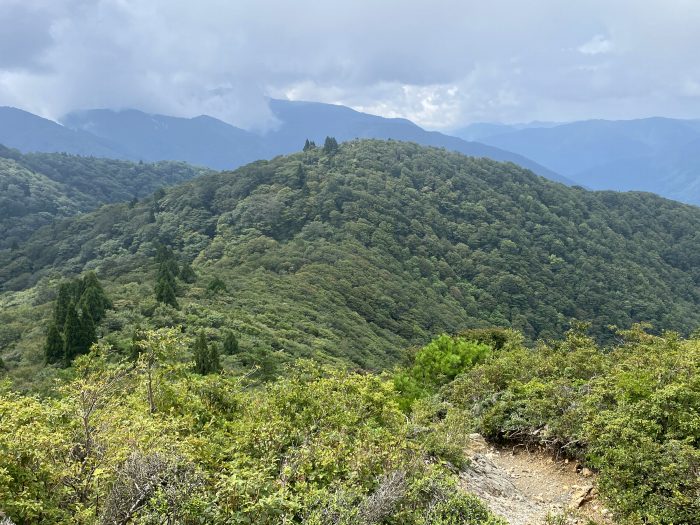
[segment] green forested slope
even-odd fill
[[[26,327],[26,316],[49,316],[49,301],[58,279],[90,269],[97,270],[116,306],[101,328],[110,341],[126,346],[136,326],[183,325],[188,332],[205,329],[211,338],[220,339],[229,328],[239,335],[242,351],[280,359],[298,355],[348,359],[364,367],[380,368],[397,360],[402,347],[427,342],[435,333],[489,325],[519,328],[530,340],[560,336],[572,317],[592,321],[594,334],[605,341],[609,325],[628,326],[635,321],[650,321],[655,327],[688,332],[700,325],[700,265],[700,209],[641,193],[590,192],[546,181],[514,165],[466,157],[441,150],[390,141],[357,141],[344,144],[335,155],[318,149],[246,166],[234,172],[205,176],[129,206],[115,205],[41,229],[18,250],[0,252],[3,327],[0,338],[6,362],[15,367],[39,359],[43,329]],[[153,292],[156,276],[155,252],[159,244],[172,247],[179,264],[191,263],[197,277],[192,284],[178,281],[180,310],[156,303]],[[208,289],[214,278],[222,280],[212,291]]]
[[[131,200],[136,197],[146,197],[158,188],[182,182],[210,171],[177,162],[163,162],[148,164],[54,153],[23,154],[0,145],[0,248],[6,248],[19,243],[40,227],[50,223],[56,218],[63,218],[94,209],[103,204]]]

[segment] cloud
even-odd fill
[[[584,55],[595,55],[606,54],[612,51],[613,45],[610,40],[602,35],[598,34],[585,43],[578,47],[577,50]]]
[[[266,96],[340,103],[389,116],[403,116],[431,128],[451,128],[473,121],[565,120],[602,117],[627,118],[657,114],[673,116],[700,116],[700,102],[688,97],[692,79],[700,78],[694,51],[700,46],[700,2],[693,0],[594,0],[564,4],[557,0],[540,0],[526,4],[518,0],[436,0],[430,3],[416,0],[361,0],[332,3],[315,0],[198,0],[1,0],[0,23],[9,30],[0,34],[0,104],[14,105],[55,119],[73,109],[93,107],[134,107],[148,111],[188,116],[207,113],[244,127],[264,127],[275,123],[266,105]]]

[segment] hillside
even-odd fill
[[[695,204],[700,204],[700,188],[697,183],[700,163],[700,121],[659,118],[650,118],[628,121],[614,121],[596,120],[577,122],[550,127],[532,128],[497,132],[490,136],[482,136],[478,139],[488,144],[524,155],[571,179],[584,186],[595,189],[652,191],[664,196]]]
[[[0,145],[0,248],[8,248],[24,240],[39,228],[56,220],[92,210],[106,203],[130,201],[135,198],[148,196],[156,189],[185,181],[210,171],[176,162],[162,162],[151,164],[139,164],[125,161],[51,153],[24,154]]]
[[[648,321],[658,328],[688,332],[700,325],[700,264],[700,210],[651,195],[590,192],[549,182],[515,166],[394,141],[355,141],[344,144],[334,156],[319,149],[249,165],[234,172],[207,175],[130,206],[121,203],[42,228],[17,250],[0,252],[2,324],[2,355],[10,366],[28,370],[40,360],[44,329],[26,320],[45,317],[58,279],[95,269],[119,308],[109,315],[103,327],[106,338],[118,346],[128,345],[136,327],[182,325],[190,334],[202,328],[216,341],[228,330],[235,330],[251,360],[314,356],[324,361],[350,360],[363,368],[382,368],[400,359],[402,348],[427,341],[436,333],[490,325],[521,329],[528,339],[558,337],[573,317],[592,321],[596,337],[609,340],[608,325],[626,327],[637,321]],[[195,283],[178,282],[180,310],[155,302],[156,252],[160,244],[171,246],[179,264],[191,263],[196,275]]]

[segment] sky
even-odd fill
[[[268,97],[336,103],[388,117],[405,117],[429,129],[451,130],[474,122],[570,121],[594,118],[625,119],[655,116],[700,119],[700,0],[345,0],[19,0],[0,0],[0,104],[18,107],[56,120],[71,110],[100,107],[128,108],[180,116],[208,114],[247,129],[264,129],[275,124],[267,106]]]

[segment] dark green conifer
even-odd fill
[[[83,291],[78,305],[80,309],[89,312],[94,322],[99,323],[102,319],[107,309],[111,308],[111,304],[101,284],[97,278],[94,272],[90,272],[82,279],[82,287]]]
[[[74,288],[70,282],[64,282],[59,285],[58,294],[54,309],[54,324],[62,330],[66,320],[69,306],[72,300],[76,300],[72,297]]]
[[[89,311],[81,308],[80,317],[80,341],[79,354],[84,354],[88,353],[93,343],[97,341],[96,324]]]
[[[44,347],[45,362],[49,364],[57,363],[62,361],[64,357],[65,345],[62,335],[55,322],[52,322],[49,326],[47,333],[47,338]]]
[[[323,152],[328,155],[333,155],[337,152],[339,148],[337,140],[333,137],[327,136],[324,142]]]
[[[156,300],[162,303],[167,304],[177,309],[179,306],[176,297],[176,286],[175,279],[168,265],[164,263],[161,263],[158,273],[155,288]]]
[[[230,331],[227,331],[224,337],[223,344],[223,353],[226,355],[233,355],[238,353],[239,347],[238,339],[234,333]]]
[[[224,281],[218,277],[214,277],[207,287],[208,292],[213,295],[223,292],[227,292],[227,287]]]
[[[64,358],[66,365],[69,365],[75,357],[81,353],[84,338],[81,333],[81,325],[75,304],[72,300],[67,309],[64,327],[63,331],[64,335]]]
[[[195,273],[190,264],[184,263],[180,270],[179,276],[182,281],[186,283],[194,283],[197,277]]]
[[[219,360],[218,352],[215,345],[208,345],[204,332],[200,332],[196,339],[193,347],[194,361],[194,372],[204,375],[217,372],[221,370],[221,366]]]

